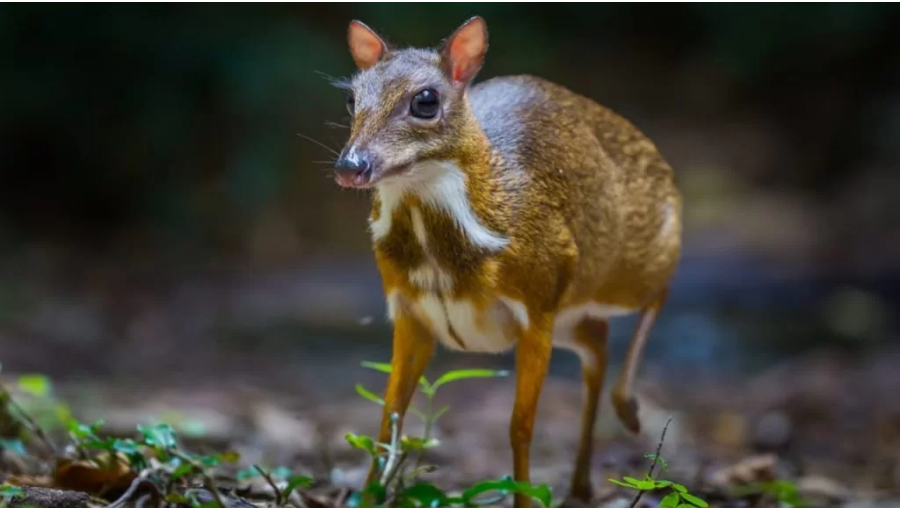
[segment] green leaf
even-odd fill
[[[644,457],[653,461],[656,459],[656,463],[661,466],[664,470],[668,470],[668,463],[661,457],[653,453],[644,453]]]
[[[80,440],[90,438],[96,439],[97,435],[104,424],[104,420],[98,420],[90,425],[83,424],[74,419],[66,420],[67,427],[72,435],[76,440]]]
[[[174,481],[180,479],[194,470],[194,466],[189,463],[181,463],[172,473],[169,478]]]
[[[620,486],[631,489],[639,489],[638,487],[630,483],[624,482],[615,479],[609,478],[608,481],[619,486]]]
[[[384,363],[368,361],[363,361],[360,366],[389,374],[391,373],[392,369],[391,365],[388,363]],[[428,395],[431,387],[425,376],[420,376],[419,383],[423,391]]]
[[[434,390],[437,390],[440,386],[453,381],[465,379],[500,377],[505,377],[509,375],[509,371],[505,370],[473,369],[465,369],[463,370],[456,370],[445,373],[430,387]]]
[[[639,480],[628,476],[624,476],[623,480],[641,490],[651,490],[655,488],[654,484],[655,484],[653,480]]]
[[[187,503],[187,501],[184,495],[180,493],[169,493],[165,498],[166,501],[175,504],[183,505]]]
[[[691,504],[695,507],[702,508],[707,508],[708,506],[707,502],[696,496],[692,495],[688,493],[679,493],[680,497],[685,501]]]
[[[382,398],[376,395],[364,387],[360,384],[356,384],[355,388],[357,393],[362,397],[379,405],[383,406],[385,402]]]
[[[384,503],[387,496],[386,488],[374,481],[361,491],[353,494],[347,500],[348,507],[356,508],[357,507],[374,507]]]
[[[390,373],[392,369],[391,365],[388,363],[384,363],[368,361],[363,361],[361,364],[362,367],[371,369],[385,373]]]
[[[352,447],[363,450],[374,456],[377,454],[375,443],[371,437],[364,435],[359,435],[352,433],[346,433],[345,438]]]
[[[115,439],[111,438],[103,439],[95,438],[91,438],[86,440],[81,443],[81,446],[87,449],[110,451],[114,450],[115,444]]]
[[[292,470],[285,466],[281,466],[274,469],[270,472],[270,475],[276,478],[284,479],[286,480],[294,476]]]
[[[49,395],[51,390],[51,382],[46,376],[34,374],[29,374],[27,375],[23,375],[18,378],[18,385],[19,389],[34,396],[41,397],[45,397]]]
[[[251,467],[246,468],[238,471],[236,475],[237,480],[244,481],[258,477],[260,477],[259,471],[255,468],[251,466]]]
[[[167,450],[176,447],[176,436],[173,427],[168,424],[162,423],[151,426],[138,425],[137,430],[142,434],[145,444],[151,447]]]
[[[422,437],[400,437],[400,443],[401,449],[407,451],[418,451],[422,449],[429,449],[433,447],[437,447],[439,443],[437,438],[431,438],[427,439]]]
[[[417,451],[435,447],[439,445],[439,441],[437,439],[433,438],[426,439],[422,437],[407,437],[405,436],[401,438],[401,449],[407,451]]]
[[[133,440],[129,438],[118,438],[113,441],[113,448],[116,452],[120,452],[126,455],[138,454],[138,444]]]
[[[676,491],[680,493],[687,493],[687,490],[685,486],[681,484],[675,483],[670,483],[672,488]]]
[[[0,438],[0,449],[6,450],[11,452],[17,456],[21,457],[26,455],[26,451],[23,442],[19,439],[10,439]]]
[[[504,479],[499,481],[487,481],[481,482],[463,492],[462,496],[464,503],[468,507],[474,507],[473,499],[477,496],[486,492],[499,491],[505,494],[510,493],[518,493],[534,499],[541,503],[545,507],[550,507],[552,497],[550,488],[546,485],[535,485],[525,482],[519,482],[508,479]]]
[[[218,466],[221,462],[221,457],[218,455],[211,456],[202,456],[197,460],[202,466],[207,467],[214,467]]]
[[[448,497],[444,492],[431,483],[421,482],[409,487],[405,489],[398,495],[399,501],[403,506],[407,506],[421,508],[434,508],[447,506]]]
[[[445,405],[433,414],[431,418],[433,423],[435,422],[448,411],[449,411],[450,407],[446,405]]]
[[[219,455],[222,462],[227,463],[237,463],[240,459],[240,454],[234,451],[225,451]]]
[[[24,491],[20,487],[14,486],[7,484],[0,484],[0,499],[12,500],[20,497],[24,497]]]
[[[282,494],[283,498],[289,497],[292,492],[299,487],[309,488],[312,484],[312,479],[305,476],[295,475],[291,476],[287,479],[288,483],[287,486],[283,489]]]
[[[659,506],[661,508],[676,508],[681,500],[679,494],[676,492],[672,492],[667,495],[660,501]]]

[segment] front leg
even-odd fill
[[[543,319],[533,324],[523,334],[516,349],[516,395],[510,429],[510,439],[513,452],[514,472],[514,480],[530,482],[529,465],[529,456],[535,418],[540,394],[549,366],[552,349],[552,319]],[[514,500],[514,507],[531,507],[531,501],[527,496],[516,494]]]
[[[394,323],[393,350],[391,364],[391,371],[388,378],[388,383],[384,398],[385,402],[378,441],[383,444],[391,441],[392,427],[391,416],[396,412],[398,416],[397,426],[399,431],[402,427],[403,419],[419,380],[426,368],[434,350],[435,340],[433,335],[413,316],[406,311],[398,310]],[[378,480],[379,470],[377,461],[373,461],[366,480],[367,485]]]

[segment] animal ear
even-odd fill
[[[348,35],[348,41],[350,52],[355,63],[360,69],[364,70],[376,64],[387,52],[387,46],[380,36],[362,22],[354,20],[349,24]]]
[[[442,53],[446,72],[455,85],[466,85],[474,78],[482,66],[488,46],[488,35],[486,21],[478,15],[464,22],[447,40]]]

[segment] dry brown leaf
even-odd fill
[[[99,496],[111,496],[124,492],[135,478],[137,474],[130,469],[127,458],[120,454],[113,456],[108,453],[104,453],[92,460],[73,460],[66,458],[61,458],[57,460],[56,470],[53,477],[53,486],[57,488],[87,492]]]

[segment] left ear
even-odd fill
[[[465,86],[474,78],[482,66],[488,46],[488,35],[486,21],[478,15],[463,23],[448,39],[442,52],[442,57],[445,69],[454,85]]]

